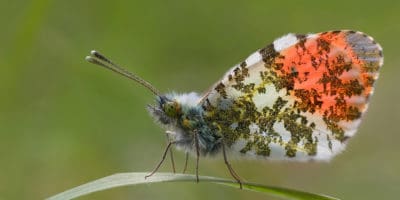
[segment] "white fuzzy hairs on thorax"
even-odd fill
[[[190,106],[194,106],[198,105],[200,98],[199,94],[195,92],[191,92],[189,93],[179,94],[175,93],[171,93],[167,95],[167,98],[169,98],[173,100],[175,100],[182,105]]]

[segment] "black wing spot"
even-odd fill
[[[279,52],[276,51],[273,44],[271,44],[267,46],[259,51],[259,52],[261,55],[263,60],[267,65],[271,65],[273,62],[275,58],[275,57],[279,56]]]

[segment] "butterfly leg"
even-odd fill
[[[158,170],[162,163],[163,163],[170,148],[175,142],[171,141],[173,142],[170,141],[167,146],[164,152],[161,160],[157,165],[153,171],[148,175],[145,176],[145,180],[146,179],[151,176],[155,174]]]
[[[173,151],[172,148],[169,149],[171,161],[173,173],[176,173],[175,164],[173,155]]]
[[[172,167],[173,173],[176,173],[175,163],[174,161],[173,150],[174,149],[170,148],[170,155]],[[170,141],[168,134],[174,134],[174,133],[170,131],[166,131],[167,142],[169,143]]]
[[[243,189],[242,182],[240,176],[237,175],[237,174],[232,167],[227,158],[226,154],[225,145],[223,141],[222,143],[222,149],[223,153],[224,161],[227,167],[228,168],[231,175],[239,184],[240,185],[240,189]]]
[[[183,173],[184,174],[186,172],[188,163],[189,156],[189,152],[186,152],[185,158],[185,162],[183,170],[182,174]]]
[[[199,139],[197,131],[193,132],[195,133],[194,136],[195,136],[194,140],[196,151],[196,180],[198,184],[199,181],[198,169],[199,167],[199,158],[200,154],[199,143]]]

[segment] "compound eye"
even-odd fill
[[[163,107],[164,111],[168,116],[173,117],[177,116],[178,110],[178,106],[176,102],[169,102],[165,103]]]

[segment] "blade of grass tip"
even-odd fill
[[[169,182],[196,182],[196,175],[184,174],[158,173],[147,179],[143,177],[149,173],[145,172],[141,172],[139,173],[122,173],[116,174],[102,178],[96,180],[79,186],[50,197],[48,200],[61,200],[72,199],[95,192],[117,187],[141,184]],[[247,190],[260,192],[271,195],[287,199],[298,200],[338,200],[336,198],[294,190],[284,188],[260,185],[253,183],[243,183],[243,187]],[[200,182],[209,182],[239,188],[238,183],[232,180],[214,177],[200,176]]]

